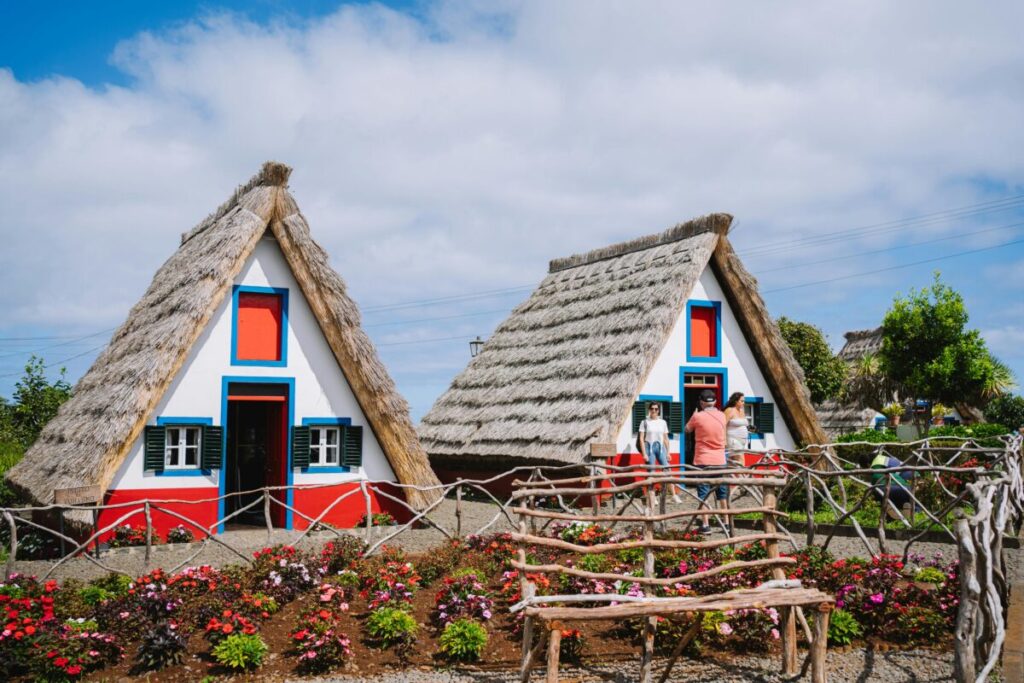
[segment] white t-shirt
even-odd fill
[[[659,442],[663,443],[669,432],[666,421],[660,418],[658,419],[645,419],[640,426],[640,431],[645,434],[644,443],[652,443]]]

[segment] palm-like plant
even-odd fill
[[[1017,387],[1016,380],[1012,371],[1008,366],[996,357],[990,356],[992,368],[992,373],[987,379],[982,389],[982,398],[987,402],[1001,395],[1007,394]]]
[[[847,379],[842,392],[842,400],[856,405],[869,407],[881,412],[883,408],[897,397],[899,393],[899,386],[883,372],[879,357],[875,354],[868,354],[850,363]]]

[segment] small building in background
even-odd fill
[[[357,491],[330,509],[324,522],[351,528],[367,510],[359,483],[369,480],[429,486],[437,483],[410,421],[408,408],[360,325],[359,312],[286,187],[290,168],[271,162],[204,221],[183,236],[179,248],[157,272],[149,288],[21,462],[8,472],[9,481],[39,505],[54,502],[54,491],[93,486],[103,503],[125,506],[103,510],[98,523],[102,528],[149,501],[164,501],[152,521],[161,535],[187,517],[196,536],[236,511],[229,524],[267,524],[258,488],[277,487],[268,522],[279,529],[303,528],[343,494]],[[420,508],[437,495],[385,485],[370,489],[371,509],[405,517],[408,511],[387,498],[386,493]],[[127,522],[140,527],[145,521],[138,515]],[[92,523],[79,515],[73,521]]]
[[[708,388],[715,392],[720,408],[735,390],[746,394],[751,452],[825,442],[825,437],[804,385],[802,372],[759,295],[756,281],[745,269],[726,238],[733,217],[715,213],[677,226],[667,231],[550,262],[549,273],[526,302],[516,307],[421,421],[418,434],[441,481],[486,477],[515,466],[584,464],[594,443],[614,444],[615,455],[607,460],[618,465],[642,462],[634,441],[648,401],[660,402],[671,431],[671,462],[692,462],[691,448],[681,429],[696,408],[699,394]]]

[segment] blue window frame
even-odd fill
[[[232,315],[231,354],[231,366],[287,367],[288,311],[289,298],[288,289],[256,286],[234,285],[232,292]],[[280,360],[260,360],[238,359],[237,354],[239,297],[241,293],[269,294],[279,296],[281,303],[280,340]]]
[[[213,426],[213,418],[199,417],[166,416],[157,418],[156,422],[158,426],[170,427],[177,426]],[[212,470],[197,467],[191,468],[165,468],[154,473],[157,477],[184,477],[207,476],[212,474]],[[199,460],[202,461],[202,443],[200,440],[199,449]]]
[[[752,410],[751,417],[756,417],[758,404],[764,404],[764,397],[759,397],[746,395],[744,398],[746,404],[751,406]],[[753,440],[764,440],[764,433],[760,432],[749,432],[749,438]],[[754,419],[752,423],[756,426],[758,420]]]
[[[713,374],[719,376],[721,391],[722,405],[728,400],[729,393],[728,380],[728,368],[722,367],[692,366],[680,366],[679,373],[679,389],[681,397],[686,397],[685,390],[686,385],[685,376],[688,374],[699,374],[706,375]],[[689,420],[689,415],[684,414],[684,423]]]
[[[686,362],[697,362],[718,363],[722,362],[722,318],[721,311],[722,305],[720,301],[715,301],[691,299],[687,301],[685,313],[686,327]],[[715,356],[695,356],[692,351],[691,316],[693,308],[710,308],[714,310],[715,322]]]
[[[337,427],[351,425],[352,419],[345,417],[341,418],[335,417],[308,417],[302,419],[302,426],[316,427],[333,426]],[[300,468],[303,473],[347,473],[351,472],[351,468],[343,465],[323,465],[311,463],[308,467]],[[339,433],[339,464],[341,460],[341,446]]]

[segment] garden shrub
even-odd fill
[[[575,564],[578,569],[595,573],[605,573],[612,569],[613,565],[609,557],[601,554],[584,554]]]
[[[577,521],[566,524],[552,524],[552,536],[579,545],[591,546],[609,542],[614,537],[611,530],[598,524]]]
[[[435,596],[435,620],[439,625],[443,626],[458,618],[467,617],[482,620],[488,620],[493,616],[494,602],[484,585],[477,577],[476,572],[445,578],[442,586]]]
[[[173,623],[166,621],[157,625],[152,626],[143,632],[135,658],[135,671],[155,671],[181,662],[185,653],[187,642],[187,637],[177,629]]]
[[[250,634],[241,634],[235,633],[223,640],[213,649],[212,653],[217,662],[230,669],[237,670],[245,670],[260,667],[267,652],[268,647],[258,635]]]
[[[370,614],[365,623],[367,633],[376,646],[383,648],[393,648],[400,657],[404,659],[416,641],[416,636],[419,626],[414,617],[405,610],[395,607],[381,607]]]
[[[282,604],[292,601],[300,592],[315,585],[315,580],[306,563],[308,559],[292,546],[279,545],[254,552],[254,562],[250,571],[255,578],[260,581],[260,588],[266,593]]]
[[[393,526],[397,524],[396,520],[392,514],[386,511],[376,513],[372,513],[370,518],[371,526]],[[367,522],[367,515],[364,513],[356,524],[356,527],[365,527]]]
[[[918,582],[935,584],[941,586],[947,580],[947,576],[945,572],[938,568],[933,566],[926,566],[918,569],[914,574],[914,580]]]
[[[368,600],[370,609],[375,609],[381,606],[405,605],[411,603],[414,592],[419,588],[420,578],[412,563],[408,562],[389,561],[375,571],[369,572],[362,576],[362,584],[361,597]]]
[[[844,609],[836,609],[831,612],[828,628],[827,640],[830,645],[844,646],[850,644],[853,640],[863,636],[863,628],[853,615]]]
[[[578,629],[561,630],[560,651],[560,659],[570,663],[578,663],[581,661],[585,643],[581,631]]]
[[[452,661],[474,661],[479,659],[488,641],[487,630],[481,624],[464,618],[453,621],[446,625],[440,636],[439,641],[441,654]]]
[[[192,543],[195,539],[193,531],[182,524],[181,524],[167,531],[166,540],[167,543]]]
[[[925,645],[939,643],[949,633],[947,619],[933,608],[920,606],[912,606],[905,609],[897,618],[896,629],[894,634],[898,639],[914,645]]]
[[[466,538],[464,542],[465,551],[471,551],[466,554],[467,560],[475,566],[479,564],[480,568],[485,570],[489,573],[495,573],[509,569],[511,560],[516,556],[517,548],[509,533],[497,533],[483,536],[472,535]]]
[[[322,574],[336,574],[342,571],[350,569],[354,562],[361,558],[368,547],[365,542],[353,535],[345,534],[334,540],[325,543],[321,550],[319,557],[320,570]]]
[[[135,527],[129,524],[125,524],[114,528],[112,536],[108,539],[108,544],[110,548],[120,548],[138,546],[144,546],[146,543],[146,533],[145,528]],[[155,544],[159,543],[159,536],[154,532],[151,537],[151,543]]]
[[[310,673],[321,672],[340,665],[351,655],[350,640],[340,629],[341,615],[348,611],[349,606],[344,600],[344,593],[331,584],[326,583],[321,585],[319,598],[316,606],[301,613],[291,636],[291,641],[298,655],[299,670]]]
[[[461,541],[453,540],[438,547],[418,560],[416,566],[421,578],[422,586],[427,587],[439,579],[455,570],[465,557]]]
[[[204,629],[206,639],[212,644],[216,645],[234,634],[239,633],[246,635],[254,635],[257,631],[257,626],[252,620],[237,612],[229,609],[224,609],[220,616],[211,618]]]

